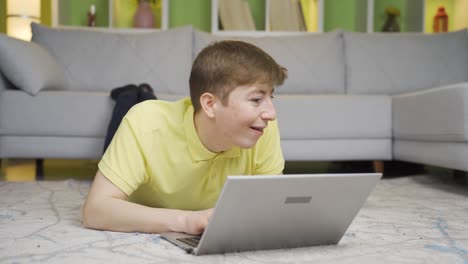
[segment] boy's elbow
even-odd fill
[[[89,215],[89,214],[86,209],[86,207],[85,205],[82,209],[82,225],[86,228],[92,228],[90,224]]]
[[[100,226],[98,222],[99,217],[96,215],[98,215],[98,211],[96,207],[92,205],[87,201],[84,205],[82,209],[82,224],[85,228],[94,229],[100,229],[99,226]]]

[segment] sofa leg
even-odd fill
[[[374,172],[379,173],[383,173],[384,171],[384,162],[382,161],[373,161],[373,166]]]
[[[8,160],[9,159],[3,158],[5,159],[0,159],[0,178],[1,180],[5,180],[7,176]]]
[[[36,180],[43,180],[44,178],[44,166],[43,168],[44,160],[42,159],[36,159],[35,162],[36,168],[35,173],[36,171]]]
[[[456,183],[460,184],[464,184],[468,183],[468,174],[463,171],[458,170],[454,170],[453,173],[453,178]]]

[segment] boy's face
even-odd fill
[[[255,84],[251,86],[241,86],[232,90],[228,98],[228,103],[224,106],[219,99],[215,107],[216,115],[216,126],[222,139],[224,147],[227,149],[236,146],[243,148],[248,148],[253,147],[264,132],[262,131],[267,127],[268,122],[276,119],[276,111],[272,101],[273,88],[267,85]]]

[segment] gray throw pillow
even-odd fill
[[[65,72],[59,66],[53,57],[49,54],[47,50],[35,43],[25,41],[10,37],[4,34],[0,34],[0,70],[3,74],[13,85],[31,95],[36,95],[39,91],[49,89],[53,90],[58,89],[66,89],[67,83],[65,76]]]
[[[157,95],[162,93],[181,95],[188,95],[189,91],[188,81],[192,62],[192,27],[183,27],[160,31],[133,33],[85,29],[67,28],[52,28],[32,23],[32,41],[47,49],[50,53],[64,69],[71,90],[78,91],[91,91],[106,92],[118,87],[128,84],[134,84],[147,83],[154,88]]]

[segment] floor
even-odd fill
[[[0,258],[2,263],[193,263],[391,263],[457,263],[468,264],[468,186],[454,183],[451,178],[429,175],[414,175],[410,177],[387,178],[380,181],[338,245],[278,250],[235,253],[195,257],[188,254],[154,234],[108,232],[85,229],[81,226],[80,209],[89,187],[90,181],[74,180],[11,182],[0,182]]]
[[[188,254],[154,234],[108,232],[85,229],[81,225],[80,217],[82,204],[86,196],[96,168],[97,161],[79,161],[45,160],[45,181],[34,181],[34,160],[12,160],[5,170],[4,181],[0,181],[0,258],[2,263],[159,263],[331,263],[457,263],[468,264],[468,186],[466,182],[454,181],[451,171],[438,168],[430,168],[429,173],[409,176],[385,177],[378,184],[338,245],[267,251],[247,252],[195,257]],[[286,171],[290,173],[317,172],[327,172],[344,168],[335,164],[325,163],[308,164],[302,163],[289,163]],[[363,169],[362,164],[356,167]]]

